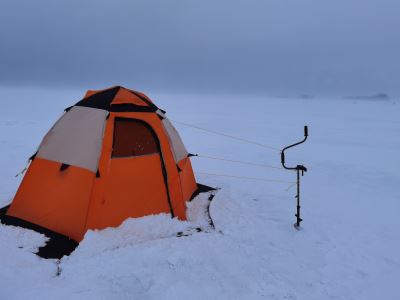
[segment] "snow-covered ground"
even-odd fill
[[[400,217],[400,102],[395,100],[377,101],[322,99],[259,98],[250,96],[166,95],[149,93],[157,104],[166,110],[171,119],[250,139],[279,148],[302,138],[304,124],[309,126],[310,137],[306,143],[287,153],[287,164],[303,163],[310,169],[302,179],[302,196],[303,228],[299,232],[293,228],[295,208],[294,188],[287,190],[288,184],[220,177],[200,174],[202,172],[294,181],[295,172],[196,158],[192,159],[199,182],[221,188],[214,199],[211,208],[216,230],[177,238],[175,233],[191,226],[190,222],[180,222],[163,215],[127,220],[120,228],[88,233],[77,250],[60,261],[40,259],[31,252],[45,243],[45,237],[24,229],[0,225],[0,299],[290,299],[400,299]],[[84,90],[14,89],[0,88],[0,205],[10,202],[21,178],[14,177],[24,166],[28,157],[33,154],[42,137],[66,107],[80,99]],[[188,149],[193,153],[279,166],[279,152],[239,142],[176,124]]]

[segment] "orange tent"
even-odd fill
[[[45,136],[32,160],[28,170],[6,214],[11,217],[32,223],[68,237],[79,242],[87,230],[118,226],[127,218],[163,213],[186,220],[186,203],[197,190],[197,186],[188,153],[177,132],[165,115],[148,97],[141,93],[118,86],[109,89],[98,91],[88,91],[85,97],[66,111]]]

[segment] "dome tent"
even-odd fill
[[[99,91],[88,91],[85,97],[73,106],[68,108],[46,135],[32,159],[31,163],[10,206],[3,212],[8,219],[15,219],[65,236],[77,242],[81,241],[87,230],[118,226],[127,218],[163,213],[167,213],[182,220],[186,219],[186,202],[196,194],[201,186],[196,183],[188,153],[177,132],[165,115],[164,111],[160,109],[144,94],[118,86]]]

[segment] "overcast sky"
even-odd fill
[[[400,0],[197,0],[122,1],[78,0],[58,0],[40,1],[0,0],[0,85],[21,85],[101,87],[117,84],[125,85],[140,90],[152,90],[260,93],[293,93],[364,94],[382,92],[398,94],[400,90]]]

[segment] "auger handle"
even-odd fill
[[[281,161],[282,165],[285,169],[292,170],[297,170],[298,168],[298,166],[294,167],[287,167],[285,164],[285,154],[284,152],[288,149],[301,144],[305,142],[307,140],[308,134],[308,126],[304,126],[304,139],[299,142],[293,144],[286,147],[282,149],[281,154]]]

